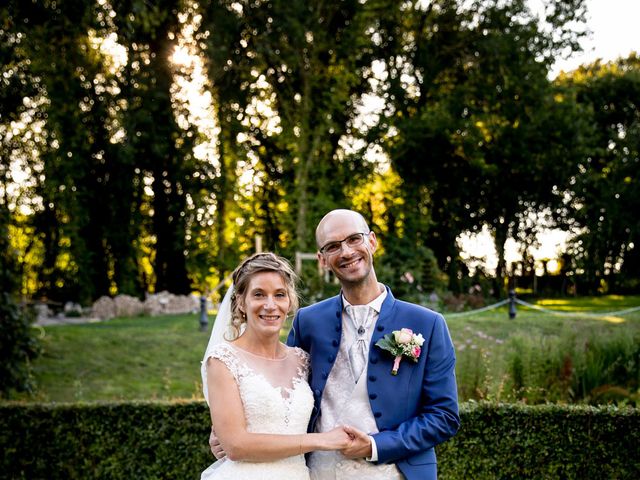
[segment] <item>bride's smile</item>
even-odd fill
[[[262,272],[256,274],[251,278],[244,301],[244,311],[247,317],[247,329],[253,329],[255,333],[270,334],[278,334],[291,307],[291,303],[285,282],[281,275],[275,272]]]

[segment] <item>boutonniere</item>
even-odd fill
[[[424,342],[424,337],[420,334],[414,334],[412,330],[407,328],[402,328],[384,336],[383,338],[377,341],[375,345],[384,350],[388,351],[395,357],[392,371],[392,375],[397,375],[399,366],[403,356],[417,362],[421,352],[421,348]]]

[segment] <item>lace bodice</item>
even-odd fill
[[[231,372],[238,386],[243,406],[248,431],[255,433],[286,434],[305,434],[313,405],[313,396],[307,381],[309,369],[309,355],[299,348],[287,347],[286,355],[280,359],[272,360],[257,356],[228,343],[221,343],[212,350],[211,357],[221,361]],[[253,480],[262,479],[309,479],[303,455],[299,455],[272,462],[248,462],[225,460],[217,462],[202,473],[202,479],[218,479],[227,478]],[[215,395],[215,386],[210,386],[211,392]]]

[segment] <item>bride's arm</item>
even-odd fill
[[[232,374],[220,360],[211,358],[208,360],[207,377],[208,385],[216,387],[208,390],[211,415],[216,434],[228,458],[235,461],[241,460],[256,461],[270,461],[301,454],[316,450],[339,450],[348,447],[352,440],[342,428],[337,428],[325,433],[317,433],[294,435],[263,434],[253,433],[247,431],[243,406],[237,384]]]

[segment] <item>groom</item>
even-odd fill
[[[311,431],[325,431],[342,424],[353,426],[356,437],[351,447],[341,452],[314,452],[310,454],[309,463],[312,478],[320,480],[341,478],[396,479],[437,479],[436,456],[433,447],[454,436],[459,426],[454,348],[445,322],[441,315],[422,307],[395,299],[389,288],[378,282],[373,264],[373,255],[377,247],[377,238],[360,214],[349,210],[333,210],[323,218],[316,229],[317,255],[321,266],[332,271],[341,283],[341,294],[300,310],[296,316],[287,343],[302,348],[311,354],[311,375],[309,381],[314,394],[315,404],[310,423]],[[414,334],[421,334],[424,340],[417,362],[403,358],[396,376],[391,374],[395,357],[374,344],[383,337],[403,328],[411,329]]]

